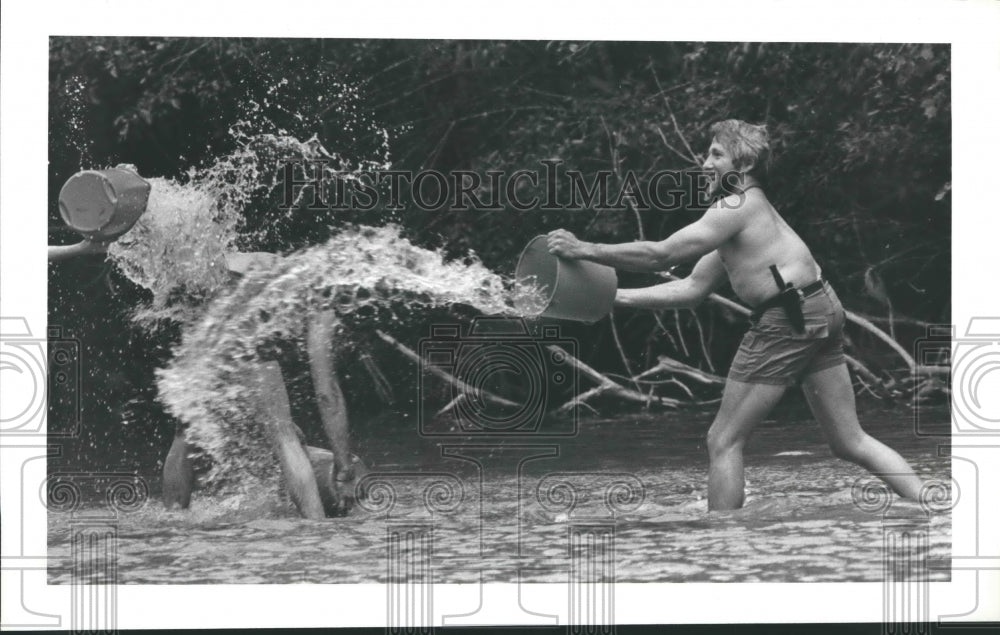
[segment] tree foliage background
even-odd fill
[[[230,129],[252,104],[275,102],[274,86],[284,86],[271,119],[303,139],[315,134],[325,147],[350,157],[377,154],[383,128],[388,132],[393,170],[539,170],[541,160],[556,159],[587,176],[611,169],[619,180],[631,172],[643,183],[657,170],[694,168],[709,142],[708,127],[716,120],[733,117],[769,125],[773,157],[766,188],[773,203],[809,246],[847,306],[863,314],[896,320],[896,338],[909,347],[927,322],[947,324],[950,314],[951,138],[950,47],[925,44],[867,44],[120,38],[51,38],[50,45],[49,243],[73,241],[58,216],[58,189],[76,170],[132,162],[144,176],[177,177],[232,147]],[[124,454],[148,465],[148,455],[163,454],[171,423],[153,404],[152,370],[166,359],[176,332],[142,333],[128,324],[128,312],[144,294],[96,260],[50,266],[50,324],[64,324],[82,343],[87,367],[81,400],[97,441],[130,446]],[[248,227],[270,228],[240,247],[249,250],[287,251],[323,240],[346,222],[399,223],[416,243],[441,248],[457,258],[473,250],[491,269],[511,274],[521,248],[536,234],[564,226],[588,240],[612,242],[662,238],[698,217],[697,210],[667,212],[605,209],[554,210],[393,210],[305,212],[280,221],[273,198],[263,197],[248,213]],[[723,373],[741,329],[731,327],[734,318],[716,307],[656,317],[647,311],[615,316],[625,358],[641,370],[660,352]],[[581,356],[606,372],[627,372],[607,320],[592,327],[567,327],[586,344]],[[348,391],[360,412],[372,399],[348,380]],[[855,332],[854,345],[877,353],[878,345]],[[654,283],[649,276],[622,276],[623,286]]]

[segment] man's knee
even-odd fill
[[[864,455],[864,443],[866,436],[860,436],[847,439],[838,439],[830,442],[830,447],[831,451],[835,457],[849,462],[856,463],[861,463]]]
[[[716,456],[742,447],[744,440],[739,435],[733,434],[731,430],[726,429],[725,424],[717,419],[710,428],[707,434],[706,440],[708,449],[710,456]]]

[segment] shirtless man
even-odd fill
[[[788,387],[800,381],[807,400],[835,456],[856,463],[883,479],[901,497],[917,500],[923,483],[900,455],[863,431],[857,417],[855,397],[843,353],[844,310],[831,286],[821,279],[821,271],[807,246],[772,207],[754,175],[765,167],[769,152],[766,129],[736,120],[725,120],[712,125],[713,140],[703,167],[710,178],[709,190],[717,199],[700,219],[659,242],[643,241],[611,245],[583,242],[566,230],[556,230],[547,235],[550,252],[565,258],[590,260],[621,269],[643,272],[663,271],[678,263],[699,259],[688,278],[646,288],[618,290],[615,306],[662,309],[693,308],[728,277],[737,296],[756,310],[727,378],[720,409],[707,435],[710,464],[707,502],[710,510],[739,509],[744,501],[743,447],[755,425],[768,415]],[[779,296],[778,283],[795,285],[793,290]]]
[[[308,317],[306,340],[309,364],[320,417],[332,452],[308,446],[303,433],[294,422],[281,366],[275,359],[261,359],[246,381],[254,383],[261,413],[261,423],[281,466],[284,482],[293,502],[303,517],[315,519],[346,514],[353,503],[357,482],[367,471],[361,460],[350,452],[349,429],[346,403],[335,372],[335,363],[331,347],[337,318],[333,311],[326,310]],[[188,457],[189,447],[182,430],[179,426],[163,467],[163,497],[165,506],[186,509],[189,505],[194,483],[193,465]],[[226,262],[234,281],[255,267],[272,268],[279,258],[272,253],[227,253]]]
[[[350,453],[346,405],[335,374],[334,361],[330,347],[336,320],[333,311],[322,311],[310,317],[307,333],[309,361],[319,412],[332,452],[307,446],[302,432],[293,422],[286,389],[280,366],[276,360],[261,361],[248,380],[257,383],[264,430],[280,462],[285,483],[293,501],[303,516],[314,519],[346,513],[356,494],[364,494],[354,486],[367,470],[359,458]],[[71,246],[48,246],[48,261],[63,261],[77,256],[106,254],[110,244],[128,231],[145,211],[150,185],[138,175],[135,165],[121,164],[117,168],[119,183],[123,169],[129,173],[129,197],[121,204],[112,195],[114,190],[104,172],[84,171],[68,180],[60,194],[60,208],[68,225],[85,236],[83,241]],[[183,431],[179,426],[163,466],[163,499],[167,507],[188,508],[194,484],[194,473]],[[272,253],[229,253],[225,260],[234,277],[242,276],[255,266],[272,267],[277,259]]]

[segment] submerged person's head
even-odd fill
[[[707,157],[702,167],[709,173],[710,180],[709,189],[713,191],[722,185],[724,177],[730,173],[737,173],[760,177],[766,172],[770,154],[769,138],[765,125],[754,125],[737,119],[729,119],[714,123],[710,128],[713,138]]]

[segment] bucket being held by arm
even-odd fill
[[[131,229],[140,216],[145,212],[151,187],[130,165],[121,165],[104,170],[84,170],[70,177],[60,190],[59,201],[60,215],[68,226],[84,236],[84,241],[75,245],[49,247],[49,259],[54,260],[76,255],[91,253],[104,253],[108,244]]]
[[[574,320],[589,323],[595,322],[611,312],[617,290],[617,276],[614,268],[585,260],[573,260],[561,258],[549,252],[546,235],[540,235],[531,240],[522,253],[518,262],[515,276],[516,282],[515,307],[525,315]]]

